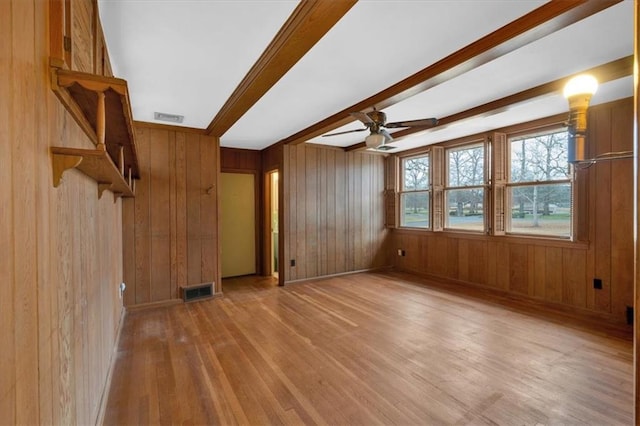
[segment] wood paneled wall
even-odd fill
[[[113,352],[122,310],[117,288],[122,280],[121,200],[115,201],[108,190],[99,200],[96,182],[75,170],[66,172],[60,187],[53,188],[49,147],[53,145],[86,148],[94,146],[60,103],[49,87],[49,67],[48,2],[41,0],[2,0],[0,4],[0,157],[0,346],[0,424],[92,424],[96,422]]]
[[[244,149],[228,148],[220,147],[221,167],[222,172],[247,172],[260,174],[261,170],[261,151]]]
[[[128,287],[125,296],[125,305],[130,306],[181,298],[179,286],[209,282],[216,282],[216,292],[220,291],[218,244],[218,180],[220,165],[218,139],[189,132],[183,132],[175,128],[146,127],[137,124],[136,129],[141,178],[136,187],[136,197],[123,201],[123,240],[125,281]]]
[[[589,241],[582,243],[560,242],[551,240],[510,237],[475,236],[462,233],[394,230],[389,254],[397,268],[468,284],[484,286],[556,304],[567,306],[585,313],[604,317],[618,323],[626,323],[626,306],[633,306],[633,165],[631,159],[599,163],[579,173],[578,180],[586,183],[586,194],[587,218]],[[590,108],[589,117],[589,139],[592,155],[615,151],[632,150],[633,114],[633,102],[628,99]],[[603,290],[593,289],[593,278],[602,278]],[[397,257],[397,249],[405,249],[406,257]]]
[[[282,216],[284,222],[284,257],[281,263],[285,276],[285,282],[387,266],[387,251],[385,247],[387,232],[383,224],[384,156],[358,152],[345,152],[341,150],[308,145],[286,145],[284,149],[284,210]],[[295,260],[295,266],[290,266],[290,260]]]

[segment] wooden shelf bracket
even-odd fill
[[[53,153],[52,160],[53,184],[56,188],[61,184],[62,176],[66,170],[78,167],[82,161],[83,157],[78,155],[64,154],[59,154]]]

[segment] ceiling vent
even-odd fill
[[[397,148],[398,147],[387,145],[381,145],[374,149],[377,151],[387,151],[392,150]]]
[[[160,112],[154,112],[154,119],[156,120],[169,122],[176,123],[182,123],[184,119],[184,116],[180,115],[164,113]]]

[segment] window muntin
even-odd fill
[[[484,143],[468,145],[447,149],[446,154],[446,185],[444,193],[447,208],[445,216],[445,228],[450,229],[470,231],[485,231],[485,183],[486,179],[485,168],[485,150]]]
[[[507,229],[508,233],[571,238],[573,210],[572,196],[573,190],[570,168],[567,159],[567,143],[568,135],[565,129],[551,132],[514,138],[509,139],[510,169],[507,196],[507,211],[511,211],[511,218]]]
[[[400,226],[405,227],[426,228],[430,228],[430,206],[431,196],[429,175],[430,171],[429,156],[426,154],[418,156],[403,158],[401,164],[400,218]]]

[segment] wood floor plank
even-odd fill
[[[631,424],[633,393],[632,342],[624,332],[615,336],[607,327],[596,328],[562,312],[547,311],[514,300],[458,288],[397,273],[366,273],[277,287],[274,279],[249,277],[224,280],[224,298],[128,313],[125,322],[104,424],[456,424]]]

